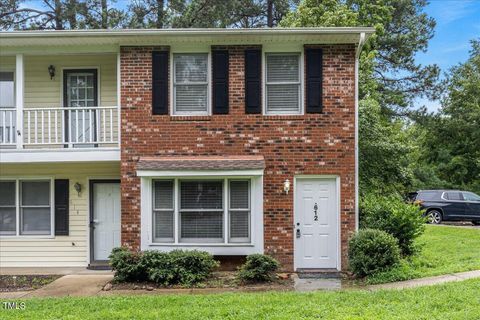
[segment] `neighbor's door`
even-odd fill
[[[67,141],[71,142],[76,147],[92,147],[92,143],[96,138],[96,114],[96,110],[91,107],[98,107],[97,78],[97,69],[89,69],[87,70],[64,70],[64,106],[71,110],[66,112],[66,133]]]
[[[92,237],[92,261],[103,261],[107,260],[113,248],[120,246],[121,211],[120,210],[120,184],[116,182],[95,182],[91,184],[92,190],[92,211],[91,215]]]
[[[338,269],[338,252],[339,248],[338,231],[338,221],[339,215],[337,201],[337,196],[336,178],[330,179],[297,179],[295,190],[295,227],[294,231],[295,245],[295,265],[296,269]]]

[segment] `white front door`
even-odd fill
[[[120,229],[121,225],[120,220],[121,216],[120,207],[120,183],[103,183],[97,182],[93,184],[93,213],[92,217],[93,231],[93,261],[98,261],[107,260],[113,248],[120,246]]]
[[[336,180],[335,178],[296,179],[295,194],[295,228],[294,232],[295,242],[294,252],[296,269],[338,269],[338,264],[339,240],[338,233],[338,221],[339,219]]]

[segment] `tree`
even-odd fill
[[[435,25],[434,19],[426,15],[423,10],[426,4],[426,0],[303,0],[296,11],[291,11],[281,23],[281,26],[309,27],[320,26],[375,26],[376,32],[366,45],[362,54],[361,68],[360,97],[375,95],[376,100],[380,102],[383,111],[390,115],[406,115],[406,107],[412,105],[415,98],[425,96],[436,98],[440,89],[438,80],[439,76],[439,69],[437,65],[420,66],[415,61],[415,55],[427,49],[428,41],[432,38]]]
[[[445,84],[446,93],[442,100],[442,106],[439,113],[433,116],[426,117],[420,124],[424,128],[423,152],[418,166],[428,166],[432,168],[436,176],[440,178],[447,187],[467,189],[480,193],[480,38],[471,42],[472,46],[469,59],[464,63],[459,64],[449,70]]]

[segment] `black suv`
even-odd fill
[[[439,224],[443,221],[454,221],[463,220],[470,221],[476,225],[480,225],[480,196],[472,192],[455,190],[421,190],[416,192],[410,193],[408,197],[411,202],[418,204],[424,209],[426,210],[426,215],[429,223]]]

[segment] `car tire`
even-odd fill
[[[430,224],[441,224],[441,223],[443,219],[442,214],[439,210],[434,209],[427,212],[427,222]]]
[[[479,226],[480,224],[480,220],[476,221],[472,221],[472,224]]]

